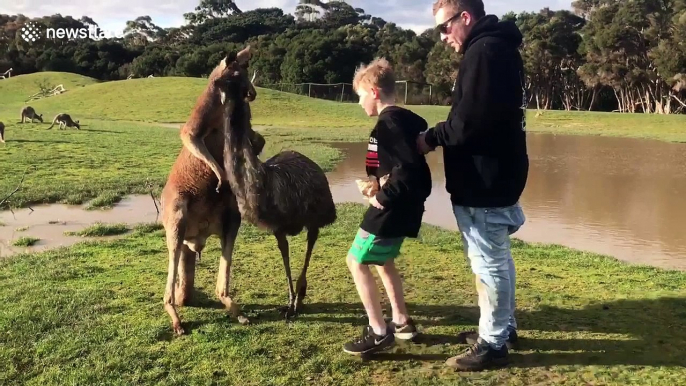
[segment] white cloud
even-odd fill
[[[104,30],[122,31],[127,20],[132,20],[139,16],[149,15],[155,23],[163,27],[179,26],[184,23],[183,13],[190,12],[199,4],[199,0],[54,0],[50,1],[40,0],[0,0],[3,4],[3,13],[14,14],[21,13],[30,17],[40,17],[59,13],[64,16],[68,15],[77,18],[88,16],[94,19]],[[362,8],[368,13],[413,30],[418,33],[433,26],[432,5],[434,0],[387,0],[383,1],[371,0],[349,0],[348,2],[355,7]],[[571,0],[525,0],[515,3],[504,1],[493,1],[485,0],[486,13],[493,13],[499,16],[509,11],[537,11],[548,5],[552,9],[570,8]],[[298,0],[236,0],[237,5],[243,10],[272,7],[282,8],[286,13],[293,13]]]

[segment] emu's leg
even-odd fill
[[[276,232],[274,234],[277,240],[279,250],[281,252],[285,270],[288,283],[289,295],[289,301],[288,305],[286,309],[286,318],[291,318],[294,314],[294,308],[295,296],[291,273],[290,265],[289,252],[289,246],[286,235],[284,233]]]
[[[192,300],[194,285],[194,279],[196,267],[196,253],[190,250],[188,246],[184,244],[182,248],[181,258],[179,262],[175,296],[176,297],[175,306],[183,306],[189,304]]]
[[[230,296],[230,280],[233,250],[241,221],[240,215],[232,214],[224,221],[223,237],[221,239],[221,247],[222,251],[219,265],[216,289],[216,295],[233,317],[236,317],[241,324],[245,324],[249,323],[249,319],[241,313],[239,305],[232,300]]]
[[[295,307],[295,314],[299,313],[303,307],[303,301],[306,295],[307,287],[307,282],[306,275],[313,249],[316,242],[318,238],[319,232],[319,228],[315,228],[311,229],[308,229],[307,238],[307,249],[304,264],[300,276],[297,281],[296,285],[297,291],[297,295]]]
[[[183,211],[179,208],[175,208],[168,224],[165,224],[166,232],[167,245],[169,253],[168,276],[165,290],[164,301],[164,308],[170,316],[172,320],[172,324],[174,331],[178,336],[184,333],[177,311],[174,306],[176,303],[176,289],[175,287],[178,267],[182,252],[183,243],[182,243],[185,232],[185,220]]]

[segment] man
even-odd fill
[[[485,15],[483,0],[437,0],[432,11],[443,42],[463,54],[453,92],[453,104],[447,120],[426,131],[416,140],[419,151],[425,154],[439,146],[443,146],[446,183],[446,189],[450,194],[454,213],[476,281],[480,311],[479,332],[468,337],[467,342],[473,345],[464,353],[449,359],[446,364],[458,370],[477,371],[489,367],[507,364],[508,346],[513,346],[517,339],[515,317],[515,270],[510,251],[510,236],[524,224],[525,219],[519,200],[526,183],[529,164],[526,146],[525,129],[526,99],[524,91],[524,70],[518,48],[522,41],[522,35],[514,23],[499,21],[495,15]]]

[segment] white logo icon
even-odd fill
[[[23,39],[27,42],[35,42],[36,40],[39,36],[39,32],[38,27],[35,23],[31,22],[26,23],[21,29],[21,35]]]

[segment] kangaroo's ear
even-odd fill
[[[247,45],[246,47],[237,54],[237,58],[238,62],[242,65],[248,62],[251,58],[250,45]]]
[[[234,51],[233,50],[229,52],[228,52],[225,58],[225,64],[228,65],[233,62],[236,61],[237,57],[238,54]]]

